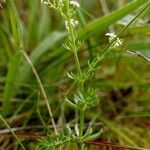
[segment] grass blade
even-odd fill
[[[3,97],[3,114],[7,114],[8,111],[10,106],[10,99],[13,94],[14,90],[14,84],[16,80],[16,78],[18,71],[20,63],[21,57],[20,51],[24,50],[23,49],[22,31],[21,23],[17,10],[13,1],[14,0],[9,0],[6,2],[8,10],[10,17],[11,26],[12,30],[12,35],[15,42],[15,53],[11,60],[10,59],[8,70],[6,82]]]
[[[134,2],[132,2],[129,4],[128,4],[122,8],[115,11],[109,14],[108,15],[101,18],[97,19],[94,21],[88,24],[85,28],[80,30],[79,33],[79,37],[83,39],[90,37],[94,35],[95,36],[96,34],[100,34],[105,30],[111,25],[118,21],[119,20],[124,17],[131,12],[135,10],[147,2],[147,0],[138,0]]]

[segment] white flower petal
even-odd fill
[[[79,8],[80,6],[81,5],[77,2],[72,0],[71,2],[70,0],[70,4],[74,6],[75,7]]]

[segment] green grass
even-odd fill
[[[4,149],[50,149],[50,146],[56,149],[56,145],[62,149],[83,149],[87,146],[88,149],[99,149],[99,147],[89,144],[82,144],[94,140],[101,140],[120,145],[125,145],[137,149],[145,149],[149,147],[150,135],[149,121],[150,113],[149,101],[150,95],[150,82],[149,78],[150,62],[140,56],[132,55],[126,52],[126,50],[137,51],[141,52],[148,60],[150,56],[150,47],[149,43],[150,27],[148,21],[150,4],[150,0],[120,1],[106,1],[107,6],[110,13],[105,15],[101,8],[100,1],[96,0],[81,0],[81,7],[73,10],[76,15],[71,16],[70,7],[66,1],[63,11],[67,18],[53,9],[43,5],[36,0],[20,2],[19,0],[7,0],[4,8],[0,9],[0,110],[0,117],[1,121],[0,130],[0,146]],[[79,26],[73,29],[70,23],[68,32],[65,27],[65,19],[69,24],[71,17],[79,21]],[[105,35],[110,29],[110,25],[118,36],[110,43]],[[123,39],[123,45],[118,48],[111,49],[117,37]],[[78,104],[74,103],[74,99],[78,100]],[[70,50],[66,50],[65,43]],[[82,44],[78,45],[78,39]],[[53,114],[49,114],[51,108]],[[20,133],[19,127],[23,127]]]

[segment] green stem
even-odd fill
[[[74,57],[77,69],[79,77],[80,76],[82,75],[82,73],[80,65],[78,56],[77,52],[72,53],[74,54]]]
[[[71,40],[73,47],[74,47],[73,52],[74,57],[76,66],[77,67],[78,75],[81,76],[82,74],[81,68],[80,65],[78,56],[77,52],[76,47],[74,36],[73,30],[71,26],[71,22],[70,21],[72,19],[69,19],[69,27],[70,32]]]
[[[82,137],[83,133],[84,119],[84,109],[81,109],[80,112],[80,131],[79,136]]]
[[[69,30],[68,30],[70,37],[70,41],[73,46],[73,48],[72,52],[74,56],[75,62],[77,69],[79,77],[80,75],[81,77],[82,73],[80,65],[78,56],[77,51],[76,41],[74,33],[74,30],[71,24],[71,14],[69,5],[69,1],[66,1],[67,11],[68,20],[68,24]]]
[[[83,135],[84,121],[84,113],[85,109],[83,107],[80,111],[80,127],[79,132],[79,136],[81,139]],[[82,150],[83,148],[83,144],[81,142],[79,145],[79,150]]]

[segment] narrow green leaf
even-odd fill
[[[99,18],[92,22],[88,24],[85,28],[80,30],[79,33],[79,37],[83,39],[85,39],[94,35],[95,36],[96,34],[100,34],[105,30],[111,25],[118,21],[119,20],[124,17],[128,14],[135,10],[147,2],[147,0],[137,0],[135,1],[130,3],[120,9],[117,10],[111,13],[106,16]]]
[[[13,94],[14,90],[14,84],[16,80],[16,78],[18,71],[21,58],[20,51],[24,50],[23,49],[22,30],[21,23],[17,10],[13,1],[14,0],[9,0],[7,1],[6,2],[7,6],[10,17],[11,26],[12,30],[12,37],[14,38],[15,44],[15,49],[16,51],[13,57],[10,61],[9,63],[7,77],[4,91],[3,100],[3,114],[7,114],[8,111],[10,106],[10,99]]]

